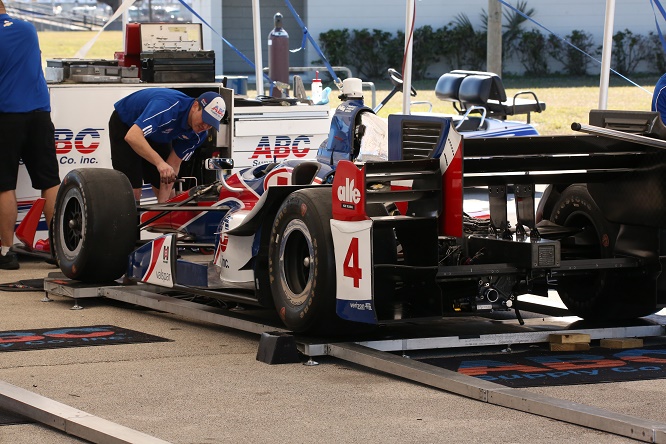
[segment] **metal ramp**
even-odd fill
[[[666,423],[641,419],[598,408],[533,393],[520,389],[514,389],[406,358],[355,344],[331,344],[327,346],[329,355],[349,362],[353,362],[362,366],[480,401],[553,419],[627,437],[645,442],[666,443]]]
[[[493,322],[472,316],[434,321],[421,325],[421,330],[429,332],[427,337],[422,332],[413,336],[389,337],[374,335],[361,336],[358,341],[343,341],[383,352],[411,351],[501,345],[546,343],[550,334],[575,332],[589,334],[592,340],[617,338],[666,336],[666,325],[656,324],[585,328],[571,328],[572,322],[556,318],[526,319],[523,326],[515,322]],[[173,314],[195,320],[257,334],[268,332],[290,333],[273,317],[258,318],[254,310],[246,310],[223,309],[181,299],[168,294],[167,289],[147,284],[102,286],[82,283],[62,278],[45,278],[44,283],[46,298],[50,294],[73,298],[75,302],[74,308],[82,308],[77,304],[81,299],[102,297]],[[329,355],[330,340],[297,336],[300,352],[309,357]],[[394,331],[394,335],[402,332]]]
[[[598,408],[533,393],[523,389],[514,389],[410,359],[404,355],[409,351],[535,343],[548,342],[548,335],[556,333],[587,333],[592,339],[666,336],[666,326],[659,323],[600,328],[581,328],[569,329],[570,323],[553,318],[526,319],[525,325],[496,322],[491,331],[474,334],[380,338],[376,337],[362,339],[358,341],[337,342],[296,337],[299,351],[311,358],[321,356],[330,356],[360,365],[372,370],[388,374],[480,401],[647,442],[666,443],[666,422],[650,421]],[[256,334],[268,332],[289,332],[277,324],[275,319],[252,320],[248,313],[212,307],[162,294],[165,289],[143,284],[128,286],[121,285],[103,286],[86,285],[59,278],[46,278],[43,285],[48,299],[49,294],[70,297],[77,301],[85,298],[103,297],[182,316],[192,319]],[[447,322],[457,323],[447,318]]]

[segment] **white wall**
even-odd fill
[[[392,33],[404,29],[407,0],[304,0],[305,13],[300,16],[305,22],[311,35],[317,40],[320,33],[333,29],[378,29]],[[534,19],[559,36],[564,37],[573,30],[584,30],[591,35],[598,44],[602,43],[605,16],[606,0],[528,0],[527,6],[535,9]],[[481,12],[488,8],[488,0],[416,0],[416,28],[429,25],[435,29],[445,26],[461,14],[467,15],[476,28],[481,26]],[[617,0],[614,31],[629,29],[636,34],[646,35],[651,31],[657,32],[650,0]],[[192,7],[230,41],[236,42],[244,38],[252,38],[252,30],[248,25],[247,36],[226,35],[221,27],[225,0],[192,0]],[[205,49],[214,49],[218,55],[217,66],[218,73],[224,69],[221,53],[223,45],[218,37],[211,34],[210,30],[204,29]],[[306,47],[305,65],[311,65],[311,61],[320,58],[309,43]],[[519,71],[519,64],[514,63],[505,67],[510,71]],[[298,42],[298,29],[287,29],[294,34],[294,47]],[[253,60],[254,52],[247,52],[246,56]],[[526,23],[525,30],[538,26]],[[266,34],[270,29],[262,29],[262,35]],[[516,4],[518,0],[508,0],[512,4]],[[538,28],[542,33],[548,34],[543,28]],[[659,24],[666,29],[662,19]],[[590,72],[594,69],[591,65]]]
[[[222,6],[220,2],[208,0],[191,0],[192,9],[198,13],[211,27],[221,34],[222,26]],[[221,73],[223,69],[223,61],[222,57],[223,49],[223,43],[219,36],[214,33],[211,29],[202,24],[203,41],[205,50],[214,50],[216,57],[216,73]],[[194,15],[193,22],[201,22]]]
[[[318,39],[319,34],[330,29],[377,29],[394,33],[405,28],[406,0],[337,0],[333,2],[326,0],[308,0],[306,23],[310,34]],[[527,6],[536,10],[532,18],[560,37],[564,37],[573,30],[586,30],[600,46],[603,40],[606,0],[560,0],[554,1],[528,0]],[[454,20],[458,14],[466,14],[475,27],[481,27],[481,12],[488,9],[488,0],[467,0],[463,2],[447,0],[416,0],[415,28],[430,25],[435,29],[440,28]],[[618,0],[616,6],[614,32],[629,29],[635,34],[647,35],[651,31],[656,32],[655,22],[650,0]],[[307,61],[319,58],[310,45],[307,55]],[[544,35],[549,32],[530,23],[525,24],[525,29],[538,28]],[[509,0],[510,4],[515,5],[517,0]],[[666,28],[661,19],[660,26]],[[510,70],[514,71],[515,66],[510,66]],[[509,8],[503,7],[504,12]]]
[[[309,0],[307,22],[309,31],[315,36],[329,29],[350,29],[375,28],[391,32],[403,29],[405,24],[406,0],[337,0],[333,2],[322,0]],[[554,1],[528,0],[527,5],[535,10],[534,19],[562,37],[575,29],[584,29],[600,41],[603,34],[606,0],[560,0]],[[482,9],[487,11],[488,0],[468,0],[464,2],[447,0],[416,0],[416,27],[430,25],[435,28],[439,28],[454,20],[458,14],[466,14],[475,26],[480,26]],[[620,0],[616,2],[615,31],[630,28],[634,33],[645,33],[655,31],[654,18],[649,0]],[[515,4],[516,0],[510,0],[509,4]],[[504,12],[509,8],[503,7]]]

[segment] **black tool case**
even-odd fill
[[[100,77],[100,81],[107,82],[116,80],[108,80],[112,77],[116,77],[119,81],[119,69],[117,60],[96,59],[90,59],[71,58],[67,59],[47,59],[47,68],[61,70],[62,72],[62,81],[67,82],[91,81],[88,76],[95,76]]]
[[[215,82],[215,54],[213,50],[206,51],[202,50],[198,51],[163,51],[159,51],[145,52],[141,52],[140,56],[141,62],[141,81],[146,82],[161,83],[184,82],[196,83],[201,82]]]

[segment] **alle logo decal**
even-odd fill
[[[343,186],[338,187],[337,194],[338,198],[345,208],[353,208],[353,206],[359,203],[361,199],[361,194],[359,189],[355,187],[355,181],[348,178],[346,178]],[[352,205],[344,205],[346,204],[354,204]]]

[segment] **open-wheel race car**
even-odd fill
[[[218,181],[191,189],[165,204],[136,209],[128,179],[113,170],[85,169],[72,171],[64,180],[57,199],[53,234],[56,258],[66,277],[89,282],[106,282],[120,277],[243,304],[273,307],[288,329],[298,332],[331,333],[345,328],[341,323],[385,324],[458,313],[475,313],[516,308],[519,294],[545,295],[555,289],[572,313],[590,319],[613,319],[641,316],[656,312],[666,301],[661,271],[663,252],[661,237],[666,221],[666,157],[663,126],[656,113],[592,112],[589,124],[576,127],[592,134],[570,136],[483,138],[463,140],[448,118],[420,115],[390,115],[385,150],[372,141],[372,123],[351,112],[333,121],[329,141],[320,147],[317,161],[290,161],[263,165],[224,175],[232,164],[224,159],[208,159],[207,167],[219,170]],[[464,186],[488,187],[490,219],[474,221],[463,213]],[[516,217],[513,227],[507,216],[507,185],[514,186]],[[214,249],[213,257],[180,255],[181,250],[194,247]],[[549,184],[536,208],[535,185]],[[150,240],[140,240],[140,228],[162,235]]]

